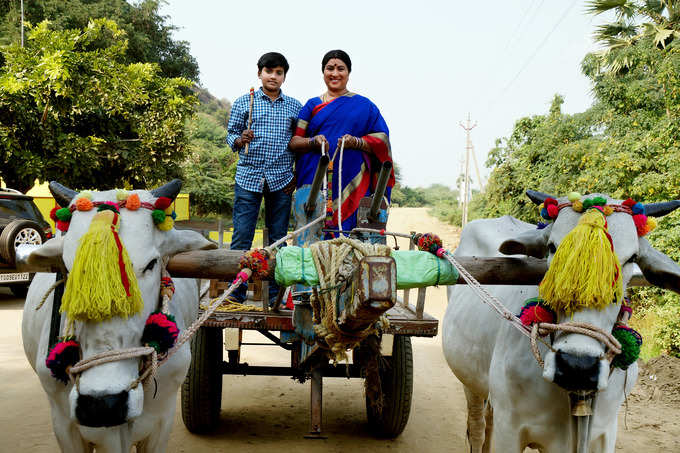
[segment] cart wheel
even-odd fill
[[[411,339],[407,336],[401,335],[395,335],[391,357],[384,357],[386,364],[381,364],[380,369],[381,386],[383,395],[383,406],[382,411],[378,411],[366,400],[367,413],[369,425],[374,433],[382,437],[394,438],[401,434],[407,424],[410,413],[413,385],[413,363]]]
[[[222,384],[222,330],[218,328],[201,327],[191,340],[191,348],[192,358],[187,376],[182,386],[181,398],[182,402],[182,418],[187,429],[193,433],[203,433],[215,429],[218,425],[221,406]]]

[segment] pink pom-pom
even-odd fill
[[[559,212],[558,206],[554,204],[550,204],[546,206],[547,211],[549,216],[554,219],[555,218],[558,216]]]
[[[80,345],[74,340],[59,341],[49,352],[48,356],[46,359],[46,366],[50,371],[52,376],[65,384],[68,382],[69,378],[68,370],[80,360]]]
[[[643,214],[638,214],[633,216],[633,220],[637,230],[639,236],[643,236],[648,233],[647,226],[647,216]]]
[[[440,258],[442,258],[446,252],[447,251],[443,248],[439,248],[436,252],[436,256]]]
[[[528,326],[538,323],[555,323],[557,317],[554,311],[541,300],[537,298],[533,298],[528,300],[526,304],[522,308],[519,317],[523,325]]]
[[[241,282],[245,282],[248,281],[249,277],[248,273],[247,273],[244,271],[240,271],[236,276],[235,280],[234,280],[233,284],[237,283],[240,279]]]

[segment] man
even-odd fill
[[[227,143],[239,156],[235,179],[235,196],[233,214],[233,232],[231,249],[246,250],[251,248],[260,207],[263,197],[265,202],[265,224],[269,231],[269,237],[272,242],[279,239],[287,234],[291,204],[291,195],[295,187],[293,168],[294,157],[288,148],[298,114],[302,106],[299,101],[282,93],[281,89],[290,65],[281,53],[271,52],[263,55],[258,61],[258,77],[263,85],[255,92],[252,113],[252,128],[248,128],[250,98],[248,93],[234,101],[228,125]],[[233,301],[242,302],[246,299],[246,286],[242,285],[233,294]],[[278,290],[277,285],[272,281],[269,296],[270,304],[274,303]]]

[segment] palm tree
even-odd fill
[[[606,46],[600,51],[595,53],[599,71],[616,74],[627,71],[635,62],[635,53],[630,51],[642,38],[650,38],[657,49],[664,50],[676,38],[680,38],[680,1],[676,0],[594,0],[587,2],[586,12],[596,15],[611,12],[615,14],[615,21],[598,26],[594,34],[595,40]]]

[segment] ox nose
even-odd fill
[[[75,412],[79,423],[84,426],[93,427],[107,427],[120,425],[127,421],[128,407],[128,391],[123,391],[116,394],[98,396],[94,396],[79,394],[77,398],[76,410]]]
[[[560,351],[557,351],[555,357],[555,368],[554,383],[567,390],[573,391],[580,390],[597,390],[600,367],[600,358],[587,355],[575,355]]]

